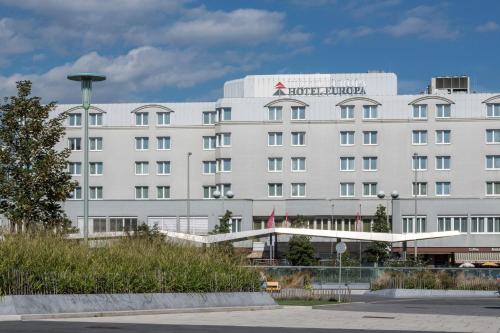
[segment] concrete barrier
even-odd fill
[[[365,293],[365,295],[369,295],[392,298],[442,298],[465,297],[498,297],[498,291],[488,291],[466,290],[445,290],[423,289],[384,289],[382,290],[373,291]]]

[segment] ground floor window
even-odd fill
[[[93,231],[95,233],[99,233],[106,232],[106,218],[94,218],[92,219]]]
[[[417,216],[416,224],[415,221],[415,217],[413,216],[404,216],[402,217],[403,229],[403,233],[422,233],[426,232],[426,217],[424,216]]]
[[[110,220],[110,232],[116,232],[133,231],[137,229],[137,218],[125,217],[111,217]]]
[[[243,231],[242,230],[242,218],[240,217],[232,217],[229,221],[230,233]],[[222,217],[219,217],[219,222],[221,221]]]
[[[459,217],[441,216],[443,217],[438,217],[438,232],[453,231],[457,231],[465,233],[467,232],[467,217]]]
[[[471,219],[471,233],[500,233],[500,216],[472,216]]]

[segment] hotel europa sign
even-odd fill
[[[331,86],[321,87],[291,87],[287,88],[283,83],[279,82],[275,85],[276,92],[272,95],[277,96],[319,96],[342,95],[366,95],[365,87],[366,83],[364,81],[352,80],[343,80],[341,81],[335,81]]]

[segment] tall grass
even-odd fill
[[[159,239],[128,238],[117,241],[103,247],[91,248],[82,243],[57,237],[43,236],[7,236],[0,243],[0,295],[13,294],[34,294],[45,293],[54,294],[77,293],[127,293],[252,291],[258,289],[259,284],[257,271],[242,266],[239,259],[217,248],[200,248],[172,243]]]

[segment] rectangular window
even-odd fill
[[[68,145],[70,150],[73,151],[80,151],[82,150],[81,143],[81,138],[68,138]]]
[[[136,146],[136,150],[148,150],[149,148],[149,138],[147,137],[136,137],[135,139],[136,143],[135,148]]]
[[[292,106],[291,109],[291,119],[294,120],[304,120],[306,119],[305,114],[305,106]]]
[[[163,126],[170,125],[171,118],[170,116],[170,112],[157,112],[157,125],[159,126]]]
[[[280,183],[271,183],[269,184],[268,185],[268,196],[271,197],[282,197],[283,195],[282,188],[282,184]]]
[[[412,135],[412,144],[417,145],[422,145],[427,144],[427,131],[425,130],[413,130]]]
[[[212,111],[204,111],[202,114],[202,121],[203,125],[213,125],[215,124],[216,112]]]
[[[168,186],[157,186],[157,199],[170,199],[170,187]]]
[[[268,120],[271,121],[282,121],[282,107],[278,106],[273,106],[268,108]]]
[[[486,142],[491,144],[495,144],[500,143],[500,129],[489,129],[487,130],[486,131]]]
[[[363,144],[366,145],[377,145],[377,138],[378,134],[377,131],[363,131]]]
[[[363,183],[363,196],[372,197],[377,196],[377,183]]]
[[[89,150],[92,151],[102,151],[103,149],[103,138],[101,137],[93,137],[89,138]]]
[[[220,172],[231,172],[231,159],[229,158],[222,158],[216,160],[217,162],[217,171]]]
[[[436,170],[450,170],[451,166],[451,157],[449,156],[436,156]]]
[[[203,174],[215,174],[216,172],[216,161],[203,161]]]
[[[305,197],[306,195],[306,184],[304,183],[292,183],[291,186],[291,197]]]
[[[415,196],[427,196],[427,182],[418,182],[416,183],[414,182],[412,183],[413,187],[412,195]]]
[[[219,122],[224,121],[230,121],[232,117],[231,112],[231,108],[226,107],[224,108],[218,108],[216,109],[217,113],[217,117]]]
[[[355,169],[355,158],[353,157],[340,157],[340,171],[354,171]]]
[[[149,199],[149,187],[147,186],[136,186],[135,189],[135,199],[141,200],[148,199]]]
[[[451,183],[449,182],[436,182],[436,196],[449,196],[450,194]]]
[[[415,156],[417,157],[412,157],[413,163],[412,169],[415,170],[421,170],[419,171],[427,170],[427,156]]]
[[[340,134],[340,145],[354,145],[354,136],[355,132],[353,131],[341,131]]]
[[[148,124],[148,118],[149,114],[146,112],[137,112],[135,116],[135,122],[136,126],[147,126]]]
[[[499,196],[500,194],[500,182],[492,181],[488,181],[490,182],[486,182],[486,195],[491,196]]]
[[[352,105],[345,105],[340,107],[340,118],[344,120],[349,119],[354,119],[354,106]]]
[[[426,217],[422,216],[417,216],[417,220],[414,224],[415,218],[414,216],[403,216],[402,219],[403,229],[403,233],[425,233],[427,228],[426,227]]]
[[[157,161],[157,174],[160,175],[170,175],[171,173],[171,165],[170,161]]]
[[[500,155],[487,155],[486,158],[486,169],[491,170],[499,170],[500,168]]]
[[[363,157],[363,171],[377,171],[377,164],[378,158],[376,157]]]
[[[269,132],[268,135],[268,145],[271,146],[281,146],[283,143],[282,137],[282,133],[280,132]]]
[[[231,145],[231,133],[218,133],[220,134],[216,134],[216,143],[217,147],[230,147]]]
[[[170,150],[171,148],[171,140],[170,136],[160,136],[162,137],[157,137],[157,149],[160,150]]]
[[[206,150],[215,150],[216,144],[216,137],[214,136],[204,136],[203,139],[203,149]]]
[[[82,198],[82,189],[81,187],[77,187],[69,194],[68,199],[71,200],[81,200]]]
[[[101,186],[92,186],[90,187],[89,188],[89,200],[102,200],[103,198],[103,187]]]
[[[117,232],[130,231],[137,230],[137,218],[112,217],[114,218],[110,218],[110,231],[113,232]]]
[[[451,131],[449,130],[436,130],[436,144],[450,144],[451,142]]]
[[[306,133],[304,132],[292,132],[291,135],[292,146],[301,146],[305,145],[305,137]]]
[[[135,174],[138,175],[148,175],[149,173],[149,162],[145,161],[141,161],[139,162],[135,162]]]
[[[77,176],[81,175],[81,162],[69,162],[68,165],[68,173],[73,176]]]
[[[413,105],[413,118],[416,119],[427,119],[427,106],[426,104],[422,104],[420,105]]]
[[[93,233],[102,233],[106,232],[106,218],[91,218],[92,221]]]
[[[450,118],[451,116],[451,108],[450,104],[437,104],[436,107],[436,117],[439,118]]]
[[[271,172],[281,172],[282,170],[282,158],[280,157],[271,157],[273,158],[268,158],[268,171]]]
[[[89,116],[89,126],[94,126],[94,127],[103,125],[103,117],[102,113],[90,113]]]
[[[89,165],[89,174],[93,176],[99,175],[103,175],[103,162],[90,162]]]
[[[471,233],[500,233],[500,216],[472,216],[471,219]]]
[[[354,183],[340,183],[340,197],[354,197],[355,193],[354,190]]]
[[[214,199],[213,193],[216,189],[216,186],[203,186],[203,198],[206,199]]]
[[[216,187],[218,191],[220,191],[221,194],[226,196],[228,191],[231,191],[231,184],[226,183],[224,184],[217,184]]]
[[[500,103],[495,103],[493,104],[487,104],[487,117],[500,117]]]
[[[437,218],[438,222],[438,232],[454,231],[458,231],[462,233],[467,233],[467,217],[455,217],[445,216],[441,216]]]
[[[376,105],[364,105],[363,108],[363,119],[376,119],[378,116],[378,110]]]
[[[68,116],[68,122],[70,127],[80,127],[82,124],[82,114],[80,113],[73,113]]]
[[[291,158],[292,172],[302,172],[306,171],[306,158],[304,157],[293,157]]]

